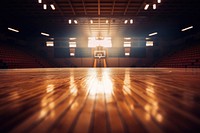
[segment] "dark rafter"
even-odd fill
[[[98,16],[100,16],[100,0],[98,0]]]
[[[147,0],[144,0],[137,12],[136,15],[137,17],[138,15],[141,10],[142,9],[143,9],[145,4]]]
[[[125,9],[124,14],[125,15],[126,15],[128,8],[131,2],[131,0],[129,0]]]
[[[87,13],[84,0],[82,0],[83,7],[84,9],[85,15],[87,15]]]
[[[63,12],[58,5],[56,1],[57,0],[52,0],[58,10],[63,17],[65,17],[64,13]]]
[[[114,0],[113,3],[111,15],[115,14],[114,13],[115,4],[116,0]]]
[[[76,14],[72,5],[72,4],[70,0],[68,0],[68,4],[69,3],[73,13],[73,15],[77,15]]]

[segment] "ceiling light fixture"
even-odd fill
[[[76,20],[74,20],[74,23],[77,24],[79,22]]]
[[[144,10],[147,10],[149,8],[149,4],[146,4],[144,8]]]
[[[53,9],[51,10],[55,10],[55,6],[52,4],[50,4],[50,7]]]
[[[150,34],[148,35],[151,36],[158,34],[159,33],[155,32]]]
[[[180,31],[185,31],[193,28],[193,26],[191,26],[186,28],[185,28]]]
[[[71,24],[72,22],[71,18],[70,20],[69,18],[68,23]]]
[[[38,0],[38,3],[42,3],[42,0]]]
[[[41,31],[41,35],[48,36],[49,36],[49,34],[42,32]]]
[[[8,30],[16,32],[18,32],[20,31],[12,28],[10,28],[8,26]]]
[[[130,24],[133,24],[133,19],[130,19]]]
[[[126,20],[125,19],[124,24],[127,24],[128,22],[128,20]]]
[[[155,11],[156,7],[156,4],[153,4],[153,8]]]
[[[157,3],[161,3],[161,0],[157,0]]]
[[[108,24],[108,22],[110,21],[106,20],[106,24]]]
[[[43,9],[46,10],[47,9],[47,5],[45,4],[43,4]]]

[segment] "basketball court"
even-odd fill
[[[200,69],[194,69],[142,68],[51,68],[47,69],[22,69],[0,70],[0,109],[1,117],[0,122],[1,128],[1,132],[6,132],[10,131],[14,133],[23,132],[75,132],[87,133],[118,132],[140,132],[160,133],[165,132],[200,132],[199,124],[200,126],[199,114],[200,110],[199,106],[200,94],[199,90],[200,74]]]

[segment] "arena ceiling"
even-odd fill
[[[49,33],[53,37],[60,37],[67,36],[71,37],[76,36],[114,36],[117,34],[122,34],[125,36],[146,36],[152,32],[159,31],[164,36],[169,33],[173,30],[178,30],[187,26],[194,25],[198,27],[200,19],[200,2],[197,0],[161,0],[161,4],[156,0],[42,0],[40,4],[38,0],[4,0],[1,4],[0,14],[1,22],[1,30],[5,31],[8,27],[12,27],[18,29],[22,34],[27,35],[40,35],[41,32]],[[144,8],[146,4],[149,4],[149,7],[146,11]],[[55,5],[55,10],[52,9],[51,4]],[[43,9],[44,4],[46,3],[47,9]],[[153,4],[156,4],[156,9],[153,9]],[[71,23],[68,22],[71,20]]]

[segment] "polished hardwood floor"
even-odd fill
[[[44,133],[116,133],[182,133],[184,132],[189,133],[200,132],[200,69],[189,69],[145,68],[56,68],[50,69],[20,69],[0,70],[0,133],[6,132],[19,133],[23,132]]]

